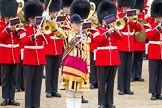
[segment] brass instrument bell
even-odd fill
[[[17,15],[19,18],[20,16],[21,22],[23,22],[24,24],[25,21],[23,9],[24,7],[24,0],[16,0],[18,4]]]
[[[117,19],[116,20],[114,24],[114,27],[118,30],[122,30],[125,26],[125,21],[123,19],[119,18]]]

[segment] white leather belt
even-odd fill
[[[2,45],[3,44],[0,44],[0,48]]]
[[[43,46],[24,46],[24,48],[29,49],[43,49],[45,47]]]
[[[61,39],[59,37],[55,36],[50,36],[51,39]]]
[[[103,47],[97,47],[97,51],[99,48],[99,50],[112,49],[117,49],[117,46],[107,46]]]
[[[9,48],[15,48],[19,47],[19,44],[1,44],[2,47]]]
[[[96,54],[97,50],[106,50],[117,49],[117,46],[106,46],[104,47],[96,47],[98,48],[94,50],[94,60],[96,60]]]
[[[149,41],[149,44],[158,44],[158,45],[162,44],[162,41]]]
[[[136,33],[134,32],[128,32],[130,33],[126,32],[120,32],[124,35],[127,35],[132,36]]]

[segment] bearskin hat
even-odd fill
[[[70,9],[70,13],[71,15],[75,14],[79,14],[80,15],[82,19],[86,19],[88,16],[90,12],[90,8],[91,8],[89,1],[85,0],[74,0],[72,4]]]
[[[70,7],[73,1],[74,0],[63,0],[62,3],[62,7]]]
[[[60,11],[60,10],[62,6],[62,0],[52,0],[52,1],[49,7],[49,12],[58,11],[56,12]],[[49,1],[51,0],[45,0],[45,7],[47,8],[49,4]]]
[[[30,0],[25,3],[24,12],[25,20],[28,21],[28,18],[35,18],[37,16],[42,16],[43,11],[43,7],[41,2],[38,0]]]
[[[155,0],[152,2],[151,9],[151,16],[154,17],[161,17],[162,15],[162,0]]]
[[[99,4],[101,1],[102,0],[88,0],[91,2],[95,3],[96,7],[96,11]]]
[[[101,0],[103,1],[99,3],[101,4],[98,5],[97,11],[97,15],[99,23],[101,24],[104,17],[109,15],[114,14],[116,16],[117,15],[117,11],[115,3],[111,1],[107,0]]]
[[[1,16],[4,17],[15,17],[17,15],[17,11],[18,5],[16,1],[17,0],[1,0]]]
[[[140,9],[142,11],[144,8],[144,0],[136,0],[136,2],[134,6],[131,8],[136,9]]]
[[[135,5],[136,1],[137,0],[117,0],[118,7],[121,7],[119,8],[124,7],[133,7]]]

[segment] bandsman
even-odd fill
[[[162,100],[161,92],[162,74],[162,50],[161,46],[162,38],[161,34],[162,32],[162,7],[161,9],[162,4],[162,0],[154,0],[152,4],[151,5],[151,17],[155,18],[154,23],[151,24],[151,28],[150,30],[146,32],[146,34],[149,40],[148,52],[149,66],[149,93],[151,93],[151,100]]]
[[[19,103],[14,100],[15,96],[16,77],[16,75],[17,67],[20,61],[19,41],[19,37],[18,33],[14,27],[10,25],[10,19],[16,16],[17,14],[17,4],[16,0],[1,0],[1,15],[3,19],[4,17],[4,21],[1,21],[0,26],[0,36],[1,46],[0,59],[1,69],[2,77],[1,75],[2,85],[2,95],[3,101],[1,102],[1,106],[12,105],[17,106],[21,105]]]
[[[49,39],[42,33],[41,28],[41,22],[43,21],[42,19],[36,20],[36,17],[41,16],[42,16],[43,10],[42,3],[38,0],[30,0],[26,2],[24,9],[24,13],[25,19],[27,24],[24,27],[20,32],[20,41],[24,46],[24,57],[23,62],[24,76],[25,94],[25,108],[39,108],[40,106],[41,87],[42,83],[43,69],[46,62],[44,50],[44,43],[47,43]],[[39,24],[40,22],[40,25],[36,25]]]
[[[142,30],[142,26],[141,24],[137,22],[133,22],[133,21],[129,16],[128,18],[126,12],[130,9],[135,5],[136,0],[118,0],[117,3],[120,8],[122,8],[122,12],[119,13],[118,16],[120,18],[123,20],[124,20],[123,28],[119,28],[122,30],[120,30],[122,35],[121,37],[123,38],[119,39],[118,38],[117,44],[119,52],[121,63],[118,70],[118,85],[119,95],[130,94],[128,95],[133,95],[134,93],[130,88],[130,84],[132,68],[132,63],[133,65],[132,58],[134,50],[134,48],[135,32],[133,31],[140,32]]]

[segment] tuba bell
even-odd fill
[[[93,24],[98,25],[98,20],[96,16],[94,15],[96,10],[96,6],[94,2],[90,2],[90,6],[91,6],[89,15],[88,16],[86,20],[91,20]]]
[[[114,27],[118,30],[122,30],[125,26],[125,21],[123,19],[119,18],[115,20],[117,21],[114,23]]]
[[[23,9],[24,7],[24,0],[16,0],[18,4],[17,15],[19,18],[20,16],[21,22],[25,23],[23,22],[25,22]]]
[[[88,16],[86,20],[88,20],[94,15],[96,8],[96,7],[95,3],[91,2],[90,1],[90,6],[91,6],[89,15]]]

